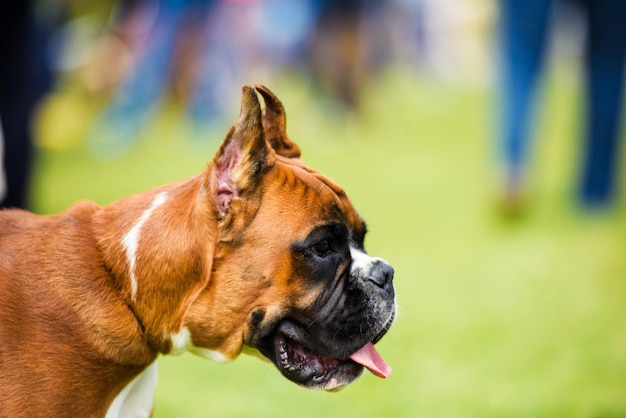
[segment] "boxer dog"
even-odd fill
[[[159,354],[175,354],[188,351],[216,361],[229,361],[248,349],[270,360],[287,379],[310,389],[336,390],[355,380],[365,368],[384,378],[391,370],[373,346],[388,330],[396,315],[392,267],[383,260],[368,256],[363,248],[366,226],[339,185],[306,165],[299,159],[300,150],[285,134],[285,114],[281,102],[264,86],[243,87],[241,114],[203,174],[101,206],[88,202],[78,203],[59,215],[39,216],[20,210],[0,211],[0,417],[145,417],[151,415],[156,378],[156,359]],[[262,111],[257,92],[264,98],[265,107]]]

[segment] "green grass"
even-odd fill
[[[516,220],[505,219],[498,210],[498,173],[494,154],[492,103],[488,89],[477,88],[458,89],[399,73],[385,76],[366,91],[362,115],[345,119],[320,110],[298,79],[269,83],[285,103],[289,117],[288,134],[303,148],[303,159],[342,184],[368,223],[370,231],[366,244],[370,253],[389,259],[396,269],[396,286],[400,311],[397,323],[377,347],[395,370],[387,381],[369,374],[340,393],[311,393],[283,379],[272,365],[244,355],[229,365],[216,364],[188,355],[160,359],[160,378],[156,396],[156,417],[626,417],[626,215],[624,209],[588,215],[576,207],[573,197],[578,156],[576,85],[567,74],[549,83],[530,182],[532,190],[528,214]],[[44,151],[39,156],[33,205],[41,213],[56,212],[85,197],[103,204],[123,196],[200,172],[213,155],[224,133],[193,139],[173,117],[161,117],[129,152],[114,160],[94,161],[83,146],[63,151]]]

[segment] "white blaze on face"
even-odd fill
[[[381,259],[370,256],[361,250],[350,246],[350,252],[352,260],[351,271],[351,275],[364,278],[368,275],[373,266],[374,262]]]
[[[350,356],[352,360],[362,365],[375,375],[386,379],[391,373],[391,368],[380,355],[376,350],[370,341],[364,346]],[[380,258],[371,257],[361,250],[350,246],[352,262],[350,275],[364,281],[371,280],[370,276],[376,263],[385,261]],[[379,309],[383,309],[383,300],[374,305]],[[395,302],[394,305],[394,311],[391,315],[395,315]]]
[[[140,236],[141,229],[146,222],[151,216],[155,209],[162,205],[167,199],[167,192],[162,192],[155,197],[150,207],[144,211],[137,222],[122,239],[122,245],[125,250],[127,259],[129,266],[129,274],[131,285],[131,299],[135,303],[138,286],[137,279],[135,275],[136,260]]]

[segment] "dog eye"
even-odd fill
[[[311,249],[316,256],[321,257],[325,257],[331,249],[331,244],[329,240],[323,240],[311,246]]]

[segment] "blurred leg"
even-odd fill
[[[45,55],[46,28],[37,21],[32,1],[11,1],[0,4],[0,111],[4,141],[4,168],[6,176],[7,194],[0,201],[0,208],[9,207],[26,207],[27,203],[33,148],[31,126],[33,113],[37,102],[50,86],[52,77]]]
[[[522,185],[522,176],[527,157],[534,105],[538,81],[542,70],[547,41],[552,0],[501,0],[499,45],[501,52],[502,101],[501,116],[501,150],[506,172],[507,198],[516,199]]]
[[[92,151],[96,157],[109,157],[118,155],[126,151],[139,135],[142,129],[157,107],[163,94],[169,86],[174,47],[180,28],[181,18],[189,0],[144,0],[140,13],[152,14],[156,10],[157,14],[134,67],[128,77],[117,90],[108,107],[97,121],[89,141]]]
[[[365,2],[361,0],[351,1],[323,1],[320,8],[316,26],[312,34],[310,52],[310,64],[315,83],[320,86],[322,91],[339,104],[346,110],[356,110],[358,103],[358,88],[363,84],[366,77],[363,60],[364,54],[360,30],[362,18],[362,11]]]
[[[587,125],[585,130],[582,174],[580,194],[583,204],[590,206],[608,204],[615,193],[615,183],[617,179],[620,131],[620,119],[622,112],[622,103],[626,50],[626,2],[622,0],[588,0],[588,43],[585,58],[585,65],[587,89],[586,107]]]
[[[195,128],[203,129],[210,125],[220,125],[223,121],[224,117],[230,110],[230,105],[236,104],[225,98],[229,96],[228,92],[237,87],[237,80],[243,79],[242,72],[246,69],[241,66],[239,44],[241,37],[235,37],[232,33],[232,27],[240,26],[246,19],[246,9],[250,9],[249,4],[226,3],[213,0],[207,2],[204,15],[204,21],[200,24],[198,53],[195,64],[195,75],[189,96],[188,115]],[[198,135],[204,137],[206,133]]]

